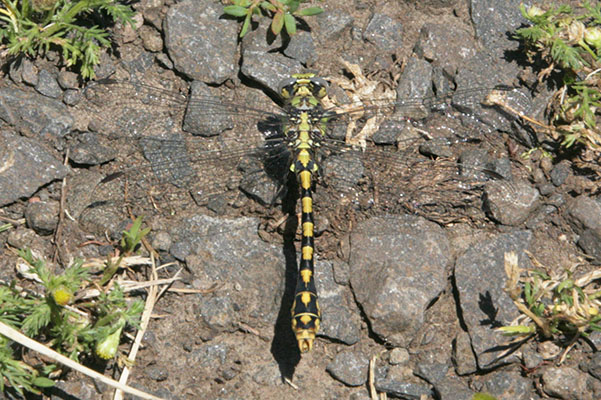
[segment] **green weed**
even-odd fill
[[[601,151],[601,135],[598,128],[599,111],[601,107],[601,3],[593,5],[585,1],[576,12],[569,5],[551,6],[545,11],[535,6],[526,9],[524,5],[520,5],[523,16],[531,22],[531,26],[518,29],[515,36],[524,44],[527,56],[532,63],[543,66],[538,76],[540,81],[547,79],[553,72],[559,73],[562,85],[555,95],[549,108],[552,112],[553,126],[552,132],[553,139],[560,140],[563,146],[569,147],[579,142],[596,152]]]
[[[224,6],[224,12],[229,15],[240,18],[244,18],[244,22],[240,34],[240,38],[245,36],[251,24],[253,15],[261,16],[266,15],[272,18],[271,27],[272,32],[276,37],[284,29],[288,35],[294,35],[296,32],[296,17],[311,16],[324,12],[320,7],[308,7],[303,9],[299,9],[301,3],[307,2],[307,0],[271,0],[267,1],[259,0],[232,0],[232,5]]]
[[[99,11],[107,14],[112,20],[133,25],[133,12],[129,6],[120,4],[114,0],[0,0],[3,7],[0,7],[0,38],[7,46],[10,55],[25,54],[31,57],[35,57],[54,48],[59,49],[67,66],[78,66],[83,78],[91,78],[95,77],[94,68],[99,62],[99,55],[102,48],[110,47],[109,33],[104,29],[94,25],[90,26],[90,20],[89,16],[92,12]]]

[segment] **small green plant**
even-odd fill
[[[43,337],[45,342],[56,351],[66,355],[75,360],[89,356],[94,352],[98,358],[110,359],[116,356],[122,332],[126,326],[138,327],[139,321],[144,305],[142,301],[128,301],[119,285],[115,282],[110,291],[101,292],[95,301],[77,301],[77,294],[93,284],[99,287],[92,279],[82,260],[76,260],[60,274],[53,274],[43,260],[37,257],[29,250],[21,250],[17,253],[24,263],[21,269],[22,276],[39,283],[43,289],[43,296],[17,289],[16,285],[0,285],[0,321],[21,331],[29,337]],[[0,390],[4,390],[5,383],[21,394],[25,391],[39,393],[42,388],[52,386],[53,381],[47,376],[57,368],[53,365],[31,366],[15,357],[13,344],[6,337],[0,336]],[[140,228],[142,222],[139,217],[128,231],[124,232],[121,244],[126,255],[132,253],[149,230]],[[118,268],[124,258],[120,257],[117,262],[107,265],[107,269],[114,267]]]
[[[601,101],[601,3],[592,5],[585,1],[577,14],[568,4],[552,7],[545,11],[535,6],[526,9],[524,5],[520,5],[523,16],[533,24],[529,27],[521,28],[516,31],[516,37],[524,43],[526,54],[532,62],[540,63],[544,66],[539,75],[539,80],[545,79],[553,72],[560,72],[563,86],[558,90],[551,108],[553,112],[553,139],[560,139],[563,146],[569,147],[578,142],[597,152],[601,151],[601,135],[597,127]]]
[[[534,270],[524,270],[519,267],[516,253],[505,253],[505,270],[507,277],[505,290],[522,314],[511,325],[498,328],[503,334],[522,336],[528,336],[539,332],[546,338],[552,338],[556,335],[564,335],[570,337],[581,335],[586,335],[593,330],[601,330],[601,293],[595,283],[601,276],[601,271],[597,269],[583,275],[578,278],[574,278],[574,271],[578,264],[559,274],[547,274],[536,260],[532,259],[535,265],[541,267]]]
[[[7,46],[10,55],[23,54],[34,57],[53,48],[59,49],[67,66],[79,66],[81,74],[84,78],[94,78],[94,66],[99,63],[100,50],[110,46],[109,33],[98,26],[89,26],[90,19],[85,16],[97,10],[107,13],[113,20],[133,25],[133,12],[128,5],[119,4],[114,0],[1,0],[0,15],[0,38]]]
[[[121,252],[117,262],[112,262],[110,258],[107,261],[107,266],[103,275],[100,281],[100,285],[105,285],[113,276],[121,265],[123,258],[135,252],[138,246],[146,235],[150,232],[150,228],[141,229],[142,219],[141,217],[137,217],[128,231],[122,231],[123,235],[120,242]]]
[[[301,3],[307,2],[307,0],[271,0],[267,1],[261,0],[232,0],[233,5],[225,6],[223,11],[229,15],[240,18],[244,18],[244,22],[240,34],[241,38],[245,36],[250,26],[253,15],[262,16],[264,13],[272,18],[271,26],[271,30],[274,35],[279,35],[283,27],[289,36],[296,34],[296,22],[295,17],[310,16],[317,15],[324,11],[319,7],[308,7],[303,9],[299,9]]]

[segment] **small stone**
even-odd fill
[[[363,34],[363,38],[369,42],[373,43],[380,50],[388,52],[392,52],[402,47],[402,24],[398,21],[385,14],[374,13],[371,18]]]
[[[36,86],[38,83],[38,71],[36,66],[29,60],[25,58],[22,62],[21,71],[21,75],[24,82],[32,86]]]
[[[550,175],[553,185],[558,186],[562,185],[568,178],[571,174],[571,167],[569,162],[561,162],[555,166],[551,171]]]
[[[389,360],[392,365],[403,364],[408,362],[410,358],[410,356],[408,352],[405,348],[395,348],[391,350]]]
[[[162,51],[163,47],[163,42],[160,33],[155,29],[147,25],[143,25],[139,30],[139,34],[143,42],[144,48],[149,51],[154,52],[158,52]]]
[[[41,70],[38,76],[38,81],[35,87],[36,91],[45,96],[52,98],[58,98],[63,93],[57,81],[56,77],[52,75],[49,71],[45,70]]]
[[[283,51],[286,56],[293,58],[306,65],[314,62],[316,57],[316,52],[314,43],[310,33],[308,32],[296,32],[298,33],[292,36],[287,46]]]
[[[585,399],[585,394],[587,393],[586,376],[585,374],[573,368],[567,367],[550,367],[542,374],[543,391],[550,396],[566,400],[581,400]]]
[[[526,182],[519,182],[511,183],[503,181],[490,181],[485,186],[485,207],[489,216],[504,225],[516,226],[524,222],[534,210],[538,207],[540,195],[536,189]]]
[[[350,386],[359,386],[365,384],[367,377],[369,361],[363,354],[352,351],[347,351],[338,354],[335,358],[325,369],[336,379]]]
[[[68,71],[60,71],[58,75],[58,83],[62,89],[77,89],[79,85],[78,78],[78,74]]]
[[[170,236],[168,232],[164,231],[159,231],[154,234],[152,242],[152,247],[157,250],[160,251],[168,251],[171,246],[172,241]]]
[[[99,136],[91,132],[84,132],[76,137],[76,142],[70,146],[69,159],[76,163],[86,165],[97,165],[102,164],[114,159],[116,155],[116,149],[103,144],[99,141]]]
[[[58,202],[54,201],[40,201],[36,202],[32,202],[28,204],[25,214],[27,225],[40,235],[49,235],[53,233],[58,224],[60,207]]]
[[[81,99],[81,92],[78,90],[72,89],[68,89],[64,91],[63,101],[64,103],[71,106],[78,104]]]

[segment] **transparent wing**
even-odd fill
[[[277,198],[288,175],[290,155],[281,131],[288,116],[273,104],[265,111],[206,94],[209,88],[194,88],[190,97],[170,91],[129,82],[105,81],[86,88],[85,106],[96,111],[90,123],[94,129],[109,136],[115,145],[127,149],[103,183],[125,176],[130,185],[129,198],[143,209],[166,210],[171,213],[188,208],[190,204],[222,204],[242,191],[264,204],[272,204]],[[315,204],[323,209],[344,207],[370,209],[376,212],[416,212],[441,222],[470,217],[479,206],[478,202],[483,182],[499,176],[490,165],[461,163],[461,155],[473,148],[492,147],[499,139],[488,126],[465,127],[460,120],[447,117],[445,112],[452,103],[474,104],[482,102],[491,90],[480,88],[446,96],[390,101],[374,101],[369,105],[340,106],[326,110],[323,115],[328,117],[328,135],[317,150],[321,202]],[[373,119],[378,119],[366,136],[354,143],[343,139],[352,123],[359,133]],[[407,118],[406,114],[415,114],[416,110],[425,110],[426,116],[420,124]],[[186,122],[186,114],[195,121]],[[186,130],[202,136],[189,135]]]

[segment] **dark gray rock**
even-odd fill
[[[79,90],[67,89],[64,93],[63,98],[63,102],[68,105],[71,106],[77,105],[81,99],[81,93]]]
[[[319,334],[349,345],[356,343],[360,340],[361,325],[360,312],[353,300],[348,286],[342,286],[335,283],[332,264],[326,261],[317,261],[315,265],[316,283],[319,300],[322,312],[322,320],[328,322],[322,324]]]
[[[376,389],[380,392],[385,392],[389,395],[405,399],[418,400],[432,395],[432,390],[430,386],[426,384],[411,383],[403,382],[398,382],[390,380],[381,380],[376,383]]]
[[[164,231],[159,231],[152,234],[152,247],[158,251],[168,251],[172,244],[172,239],[168,232]]]
[[[460,65],[455,80],[457,84],[457,90],[454,95],[452,105],[459,110],[482,121],[496,129],[505,130],[510,130],[517,116],[508,114],[504,111],[492,106],[486,106],[482,104],[493,88],[499,85],[511,85],[520,71],[517,65],[509,63],[484,51],[480,51]],[[533,107],[532,98],[530,94],[522,90],[499,91],[504,102],[525,115],[530,115]]]
[[[488,374],[486,376],[484,387],[481,391],[492,395],[499,399],[526,400],[532,399],[536,392],[531,380],[531,379],[521,376],[520,372],[498,370]]]
[[[497,180],[486,183],[484,193],[484,208],[489,216],[503,225],[516,226],[524,222],[539,205],[540,196],[538,190],[525,181],[510,182]]]
[[[424,379],[430,383],[435,385],[445,377],[450,367],[448,363],[430,362],[425,361],[417,363],[417,368],[415,374],[420,377]]]
[[[340,153],[342,154],[329,156],[320,165],[323,179],[336,190],[345,192],[359,181],[364,175],[365,170],[362,161],[350,153]]]
[[[70,144],[69,159],[76,163],[86,165],[97,165],[105,163],[114,159],[117,154],[117,149],[113,148],[108,145],[102,144],[97,134],[90,132],[85,132],[79,135],[78,135],[75,142]]]
[[[271,22],[267,20],[262,20],[256,28],[249,31],[243,38],[241,48],[243,53],[246,52],[262,52],[264,53],[273,52],[279,49],[283,46],[282,36],[280,35],[276,36],[272,33],[270,24],[264,22]]]
[[[58,201],[40,201],[38,202],[30,202],[27,207],[25,214],[28,227],[32,228],[37,233],[41,235],[48,235],[52,234],[58,225],[60,208]]]
[[[284,79],[289,78],[291,73],[302,72],[304,68],[300,62],[289,58],[283,55],[276,53],[266,53],[262,51],[256,51],[248,49],[243,51],[243,63],[241,69],[242,74],[268,88],[277,95],[280,82]]]
[[[296,60],[305,65],[314,63],[316,59],[316,49],[311,34],[308,32],[300,31],[291,37],[288,44],[283,51],[285,55]]]
[[[105,50],[100,53],[100,60],[99,64],[95,66],[95,78],[99,80],[107,78],[115,73],[115,65],[114,61],[111,57]]]
[[[455,370],[458,375],[465,375],[473,373],[478,370],[477,362],[475,358],[468,333],[464,331],[460,331],[456,337],[453,344],[453,359],[455,366]]]
[[[504,266],[504,254],[511,251],[517,252],[520,268],[530,268],[530,262],[524,251],[528,248],[532,235],[529,231],[518,231],[513,233],[502,234],[492,238],[488,238],[474,244],[457,259],[455,267],[455,279],[459,297],[460,309],[471,339],[471,344],[475,354],[480,368],[491,366],[496,361],[497,351],[493,351],[499,345],[499,334],[495,329],[512,321],[519,314],[512,301],[504,290],[506,277]]]
[[[33,62],[26,58],[22,58],[21,75],[24,82],[32,86],[36,86],[38,83],[38,72],[37,68],[33,63]]]
[[[224,332],[234,332],[237,328],[237,315],[236,310],[231,298],[226,294],[220,294],[205,299],[199,304],[198,313],[199,313],[198,317],[201,318],[206,327],[210,329],[214,335]]]
[[[363,385],[367,381],[368,375],[369,359],[362,353],[354,351],[347,351],[337,354],[333,361],[325,368],[334,378],[349,386],[358,386]]]
[[[580,367],[584,372],[587,372],[594,377],[599,380],[601,380],[601,352],[595,352],[588,360],[581,362]]]
[[[542,356],[534,349],[528,346],[524,346],[522,350],[522,356],[523,364],[525,368],[531,370],[539,367],[544,360]]]
[[[345,11],[329,7],[325,7],[325,11],[317,16],[318,29],[317,31],[320,43],[336,40],[342,36],[345,30],[349,29],[355,19]]]
[[[171,254],[179,258],[184,254],[173,254],[176,247],[189,249],[186,258],[187,265],[196,278],[195,286],[202,289],[208,289],[218,282],[223,284],[211,296],[201,295],[198,300],[202,321],[216,333],[238,328],[233,326],[240,321],[257,328],[265,324],[273,326],[280,308],[284,279],[285,261],[280,247],[263,242],[257,232],[258,220],[250,218],[227,219],[223,218],[214,218],[203,215],[194,215],[173,225],[169,233],[172,238]]]
[[[466,383],[461,379],[455,376],[449,376],[436,383],[435,390],[439,395],[440,400],[473,400],[474,393],[471,389],[467,387]]]
[[[402,47],[403,32],[403,28],[401,23],[387,15],[375,12],[371,17],[363,33],[364,40],[374,44],[378,49],[387,52],[393,52]]]
[[[406,346],[420,330],[424,320],[424,312],[427,306],[443,290],[445,283],[445,268],[450,260],[450,251],[447,237],[439,226],[419,217],[407,215],[396,217],[390,216],[370,219],[362,222],[352,232],[350,238],[351,245],[349,262],[351,274],[351,285],[356,299],[361,306],[374,332],[388,342],[396,346]]]
[[[521,2],[520,0],[471,0],[470,5],[472,22],[475,28],[477,38],[481,40],[488,49],[493,51],[497,56],[502,57],[506,51],[517,49],[519,43],[512,38],[512,35],[517,28],[529,22],[522,17],[519,6]]]
[[[199,81],[193,81],[190,87],[190,91],[191,99],[186,110],[183,123],[183,130],[192,134],[207,137],[218,135],[224,131],[234,127],[233,119],[231,114],[226,112],[207,113],[206,108],[206,101],[202,100],[211,97],[215,102],[219,99],[217,90],[206,85]]]
[[[433,23],[427,23],[421,28],[419,37],[414,49],[417,56],[433,63],[433,65],[441,67],[446,74],[451,77],[455,76],[457,70],[461,64],[475,55],[477,51],[476,43],[470,32],[454,25]]]
[[[423,119],[429,114],[429,110],[425,105],[422,107],[415,105],[415,99],[420,99],[432,95],[431,85],[432,73],[432,66],[426,61],[415,58],[411,58],[408,62],[402,74],[397,87],[397,97],[398,109],[403,109],[403,116],[416,119]]]
[[[392,365],[404,364],[408,362],[410,359],[410,355],[407,349],[397,347],[397,348],[392,349],[389,354],[389,363]]]
[[[11,88],[2,88],[0,91],[0,118],[9,124],[16,127],[21,131],[31,135],[35,135],[55,137],[61,137],[70,132],[73,124],[73,118],[66,106],[59,101],[45,97],[33,92],[27,92]]]
[[[553,185],[557,186],[561,186],[568,178],[568,177],[572,175],[572,169],[570,163],[567,161],[562,161],[556,165],[551,171],[550,176]]]
[[[14,83],[19,84],[23,81],[22,74],[22,62],[18,58],[14,60],[9,64],[8,74],[10,78]]]
[[[57,81],[56,77],[46,70],[41,70],[38,75],[38,81],[35,87],[36,91],[45,96],[53,98],[57,98],[61,96],[62,91]]]
[[[65,166],[35,140],[10,134],[6,132],[0,134],[0,206],[11,203],[21,198],[27,198],[37,191],[40,187],[52,181],[64,178],[69,172],[69,168]]]
[[[23,249],[27,248],[36,250],[38,252],[42,251],[45,247],[44,243],[47,243],[47,239],[45,239],[36,234],[32,229],[28,229],[24,227],[18,227],[18,228],[11,230],[9,234],[7,239],[7,243],[14,248]]]
[[[160,33],[155,29],[147,25],[143,25],[138,31],[143,43],[145,49],[151,52],[158,52],[162,51],[163,47],[163,41]]]
[[[235,75],[238,28],[238,22],[234,20],[221,18],[223,9],[221,5],[209,0],[187,0],[175,4],[170,7],[164,22],[165,46],[176,69],[191,78],[218,84]]]
[[[68,71],[60,71],[58,75],[57,81],[62,89],[76,89],[79,87],[78,76],[76,73]]]
[[[76,379],[78,380],[66,381],[57,381],[55,386],[50,390],[55,393],[51,397],[52,400],[58,400],[65,397],[65,393],[72,397],[81,400],[92,400],[101,397],[99,392],[95,388],[93,383],[89,382],[85,379]]]
[[[581,195],[572,200],[568,203],[567,210],[568,222],[580,236],[578,244],[587,254],[597,258],[601,258],[601,204],[586,195]]]
[[[592,395],[588,392],[586,382],[586,375],[576,369],[568,367],[550,367],[542,373],[543,391],[550,396],[559,398],[563,400],[592,400]]]

